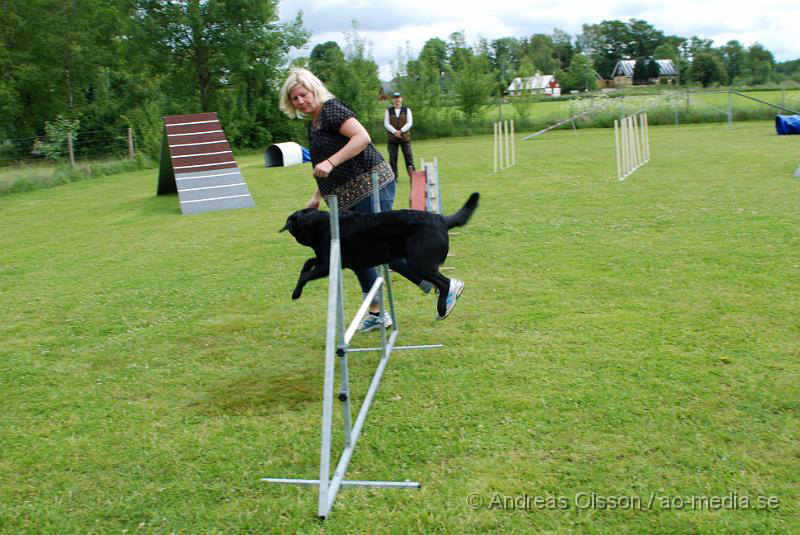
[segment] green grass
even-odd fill
[[[393,354],[347,474],[354,479],[420,479],[421,491],[342,489],[329,521],[318,522],[314,489],[263,484],[260,477],[317,477],[326,296],[326,281],[311,282],[298,302],[289,299],[298,271],[309,251],[278,231],[288,214],[303,205],[313,189],[308,166],[266,170],[259,155],[238,158],[257,205],[251,209],[181,217],[176,196],[155,197],[156,170],[140,171],[0,198],[0,528],[2,534],[576,533],[609,534],[695,533],[714,534],[796,533],[800,528],[800,402],[800,180],[791,177],[800,160],[797,137],[776,136],[770,122],[748,122],[729,130],[719,125],[651,128],[652,161],[618,183],[610,131],[553,132],[517,145],[517,166],[493,176],[489,136],[414,143],[415,157],[439,158],[446,212],[454,211],[473,190],[483,194],[476,216],[451,242],[453,273],[466,281],[466,292],[450,318],[437,323],[434,302],[402,279],[394,281],[403,344],[445,343],[444,349]],[[780,507],[772,510],[666,510],[661,497],[724,496],[774,497]],[[652,510],[577,509],[573,500],[579,495],[658,497]],[[487,508],[494,496],[565,497],[568,510],[507,510]],[[377,357],[357,354],[350,359],[353,396],[364,393]],[[347,313],[353,314],[359,292],[353,275],[345,277]],[[397,194],[397,207],[408,206],[405,176]],[[466,503],[472,493],[480,494],[485,506],[472,510]],[[356,344],[373,345],[377,336],[361,335]]]

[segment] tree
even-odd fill
[[[551,36],[551,40],[553,44],[553,56],[558,61],[560,69],[566,69],[569,67],[571,60],[576,52],[575,48],[572,43],[572,37],[567,33],[555,27]]]
[[[130,12],[122,0],[103,2],[99,0],[7,0],[0,3],[2,21],[0,28],[0,100],[3,104],[0,125],[10,138],[42,134],[45,122],[61,115],[68,119],[78,119],[92,104],[92,89],[97,71],[103,67],[115,69],[121,64],[119,31]]]
[[[306,42],[308,35],[303,29],[301,14],[292,23],[278,24],[277,0],[233,0],[166,2],[159,0],[133,0],[137,22],[134,37],[154,73],[163,73],[170,78],[173,91],[185,92],[194,84],[194,88],[186,104],[198,111],[212,111],[217,105],[216,94],[233,78],[243,74],[255,65],[262,65],[273,76],[283,63],[290,48],[300,46]]]
[[[585,55],[581,53],[577,53],[572,56],[569,68],[566,73],[566,77],[561,82],[562,88],[567,91],[572,90],[585,90],[594,89],[594,83],[595,75],[589,58]]]
[[[655,50],[660,44],[664,42],[665,37],[663,33],[650,24],[645,21],[631,18],[627,24],[629,34],[631,41],[627,52],[634,57],[643,57],[645,58],[653,56]]]
[[[649,60],[646,58],[636,58],[633,73],[633,83],[636,85],[645,85],[649,83],[650,73],[649,65]]]
[[[774,72],[788,79],[800,82],[800,59],[798,59],[775,64]]]
[[[698,52],[694,57],[691,65],[690,72],[691,78],[706,87],[714,83],[724,84],[727,80],[727,74],[721,59],[716,55],[710,52]]]
[[[432,67],[439,72],[441,76],[449,68],[448,59],[448,50],[447,45],[441,38],[431,38],[425,42],[421,51],[418,59],[428,67]]]
[[[709,39],[701,38],[697,36],[692,36],[688,42],[688,53],[691,58],[693,58],[699,53],[713,53],[713,40]]]
[[[508,37],[497,39],[491,42],[490,60],[493,70],[498,74],[498,90],[502,93],[509,85],[519,68],[519,42],[513,38]]]
[[[315,45],[310,54],[308,64],[309,68],[331,91],[335,93],[339,85],[346,83],[347,73],[347,69],[345,56],[337,42],[329,41]]]
[[[490,102],[492,91],[495,86],[488,59],[485,55],[473,55],[463,57],[460,70],[454,71],[453,90],[456,96],[457,105],[468,119],[472,119],[480,113]]]
[[[749,67],[752,77],[752,83],[756,85],[769,82],[775,62],[774,56],[759,43],[756,43],[748,48],[748,61]]]
[[[661,70],[657,61],[652,58],[647,58],[647,74],[648,80],[658,80],[661,74]]]
[[[731,81],[738,79],[747,71],[749,75],[749,65],[747,65],[748,56],[747,51],[741,43],[737,40],[731,40],[719,48],[719,52],[727,73]]]
[[[533,64],[536,70],[544,74],[552,74],[560,67],[560,63],[555,57],[555,48],[551,37],[545,34],[534,34],[528,39],[521,40],[521,46],[522,54],[528,57]]]
[[[444,89],[445,75],[450,70],[447,60],[447,44],[439,38],[433,38],[426,41],[417,59],[412,59],[410,51],[406,51],[406,57],[400,60],[397,75],[395,79],[398,89],[404,94],[404,103],[413,108],[415,116],[421,124],[425,124],[425,119],[436,113]]]
[[[627,24],[620,21],[604,21],[599,24],[584,24],[582,33],[579,39],[583,51],[589,55],[596,69],[601,76],[610,78],[614,67],[619,60],[633,57],[634,45],[634,38]]]
[[[668,59],[673,61],[677,65],[678,56],[679,58],[678,52],[674,46],[668,42],[663,42],[654,49],[653,55],[653,59]]]
[[[466,42],[465,32],[463,31],[452,33],[449,38],[451,40],[447,43],[448,55],[448,61],[450,68],[454,71],[460,71],[469,63],[474,54]]]
[[[349,75],[348,83],[339,89],[341,96],[351,105],[358,115],[365,119],[371,117],[375,114],[378,104],[377,98],[380,91],[380,80],[378,74],[378,66],[372,57],[371,48],[371,43],[359,34],[357,23],[353,20],[351,30],[345,36],[346,45],[345,56],[348,65]]]

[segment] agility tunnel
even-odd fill
[[[298,164],[311,162],[310,150],[294,142],[286,142],[269,145],[265,153],[265,167],[283,167]]]
[[[775,126],[778,135],[791,135],[800,134],[800,115],[777,115],[775,119]]]

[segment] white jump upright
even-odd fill
[[[513,120],[494,123],[494,142],[493,149],[494,173],[501,171],[515,164],[515,153],[514,124]]]
[[[442,347],[442,344],[407,346],[394,346],[399,333],[388,266],[384,265],[379,268],[381,273],[364,299],[351,323],[345,330],[338,205],[336,196],[326,198],[330,211],[331,246],[330,253],[325,366],[323,390],[322,428],[319,479],[262,478],[261,481],[274,483],[319,486],[318,515],[322,520],[328,517],[341,486],[384,487],[419,489],[421,483],[409,481],[382,481],[344,480],[345,473],[364,425],[367,415],[392,351],[404,349],[432,349]],[[350,353],[380,351],[380,359],[354,424],[352,424],[347,356]],[[382,286],[386,291],[393,326],[390,333],[383,324],[380,330],[380,347],[350,349],[349,344],[367,313],[371,302],[377,296],[381,317],[385,314]],[[332,476],[330,475],[335,373],[336,359],[338,355],[340,376],[338,395],[342,411],[344,447]],[[379,200],[378,175],[372,176],[374,211],[380,212]]]
[[[624,118],[620,121],[614,120],[614,126],[615,144],[618,180],[622,181],[639,168],[650,160],[650,149],[649,140],[648,117],[644,111]]]
[[[426,162],[421,158],[421,168],[426,172],[426,210],[435,213],[442,214],[442,204],[440,184],[438,169],[438,158],[434,158],[432,162]]]

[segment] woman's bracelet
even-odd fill
[[[329,158],[325,160],[327,161],[327,162],[331,164],[332,168],[334,168],[337,166],[331,162]]]

